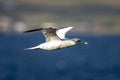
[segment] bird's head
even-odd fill
[[[83,41],[79,40],[81,39],[79,39],[75,38],[71,40],[77,44],[89,44],[87,42]]]

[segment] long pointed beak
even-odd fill
[[[86,42],[84,42],[84,44],[89,44]]]
[[[82,44],[89,44],[87,42],[81,41],[83,42],[79,42]]]

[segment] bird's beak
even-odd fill
[[[89,44],[87,42],[81,41],[83,42],[78,42],[81,44]]]
[[[86,42],[84,42],[84,44],[89,44]]]

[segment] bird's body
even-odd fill
[[[41,44],[35,47],[29,48],[26,49],[37,49],[40,50],[38,49],[49,50],[57,50],[63,48],[72,46],[76,44],[76,43],[70,40],[59,41],[58,39],[58,41],[56,40],[52,41],[50,41],[45,43],[41,43]]]
[[[87,42],[84,42],[76,38],[70,39],[65,38],[65,36],[66,32],[67,32],[74,27],[68,27],[66,28],[59,29],[53,28],[44,28],[32,30],[26,31],[27,32],[40,31],[38,30],[42,31],[46,39],[46,42],[45,43],[41,43],[40,45],[33,47],[25,49],[27,50],[36,49],[37,50],[41,49],[46,50],[58,50],[59,49],[68,47],[81,43],[87,44]]]

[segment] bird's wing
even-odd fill
[[[42,32],[44,35],[46,39],[46,42],[53,40],[62,40],[57,36],[56,31],[58,29],[54,28],[47,28],[43,30],[42,31]]]
[[[58,29],[56,32],[56,33],[60,39],[66,39],[65,36],[66,33],[74,27],[65,27],[67,28]]]
[[[38,31],[42,31],[42,32],[46,39],[46,42],[53,40],[62,40],[57,36],[56,31],[58,29],[54,28],[41,28],[37,29],[25,31],[25,33],[30,32]]]
[[[44,29],[42,28],[38,28],[40,29],[36,29],[25,31],[23,32],[25,33],[29,32],[40,31]]]

